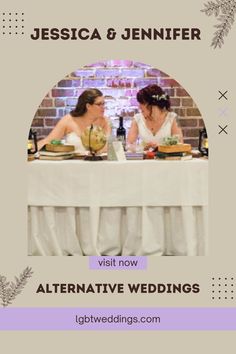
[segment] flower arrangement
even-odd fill
[[[175,135],[171,136],[170,136],[163,138],[162,144],[165,145],[175,145],[179,143],[179,136]]]

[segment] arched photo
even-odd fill
[[[207,256],[208,220],[208,135],[200,109],[186,88],[182,87],[178,81],[156,67],[131,60],[105,60],[79,68],[62,79],[45,95],[38,107],[29,128],[28,147],[28,256],[92,256]]]

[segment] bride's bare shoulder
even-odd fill
[[[69,125],[73,124],[74,120],[73,122],[73,118],[70,114],[66,114],[68,115],[63,116],[60,121],[61,125],[65,126],[66,127]]]
[[[71,114],[67,114],[60,119],[65,122],[69,122],[73,121],[73,116],[72,118]]]

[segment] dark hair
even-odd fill
[[[86,90],[79,96],[75,109],[70,112],[71,116],[76,117],[77,117],[81,116],[87,112],[86,104],[94,104],[95,101],[97,97],[99,97],[103,96],[102,92],[100,90],[93,88],[95,89],[88,89]]]
[[[162,89],[162,88],[157,85],[153,84],[154,85],[149,85],[138,91],[137,96],[137,101],[142,104],[146,104],[150,106],[156,106],[160,108],[161,109],[165,109],[169,110],[171,105],[170,102],[169,95],[165,94],[165,93]]]

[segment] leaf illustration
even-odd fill
[[[218,29],[216,30],[214,34],[211,45],[214,49],[218,47],[221,48],[224,43],[224,39],[228,34],[234,22],[235,15],[236,11],[236,0],[216,0],[216,2],[210,1],[204,4],[205,8],[200,11],[204,12],[207,16],[215,15],[214,16],[218,18],[219,23],[213,27]]]
[[[0,298],[2,301],[2,306],[6,307],[6,306],[10,305],[17,295],[21,293],[24,287],[26,286],[28,279],[32,276],[33,272],[31,268],[27,267],[20,275],[19,278],[15,276],[15,282],[7,282],[7,280],[5,276],[0,276]]]

